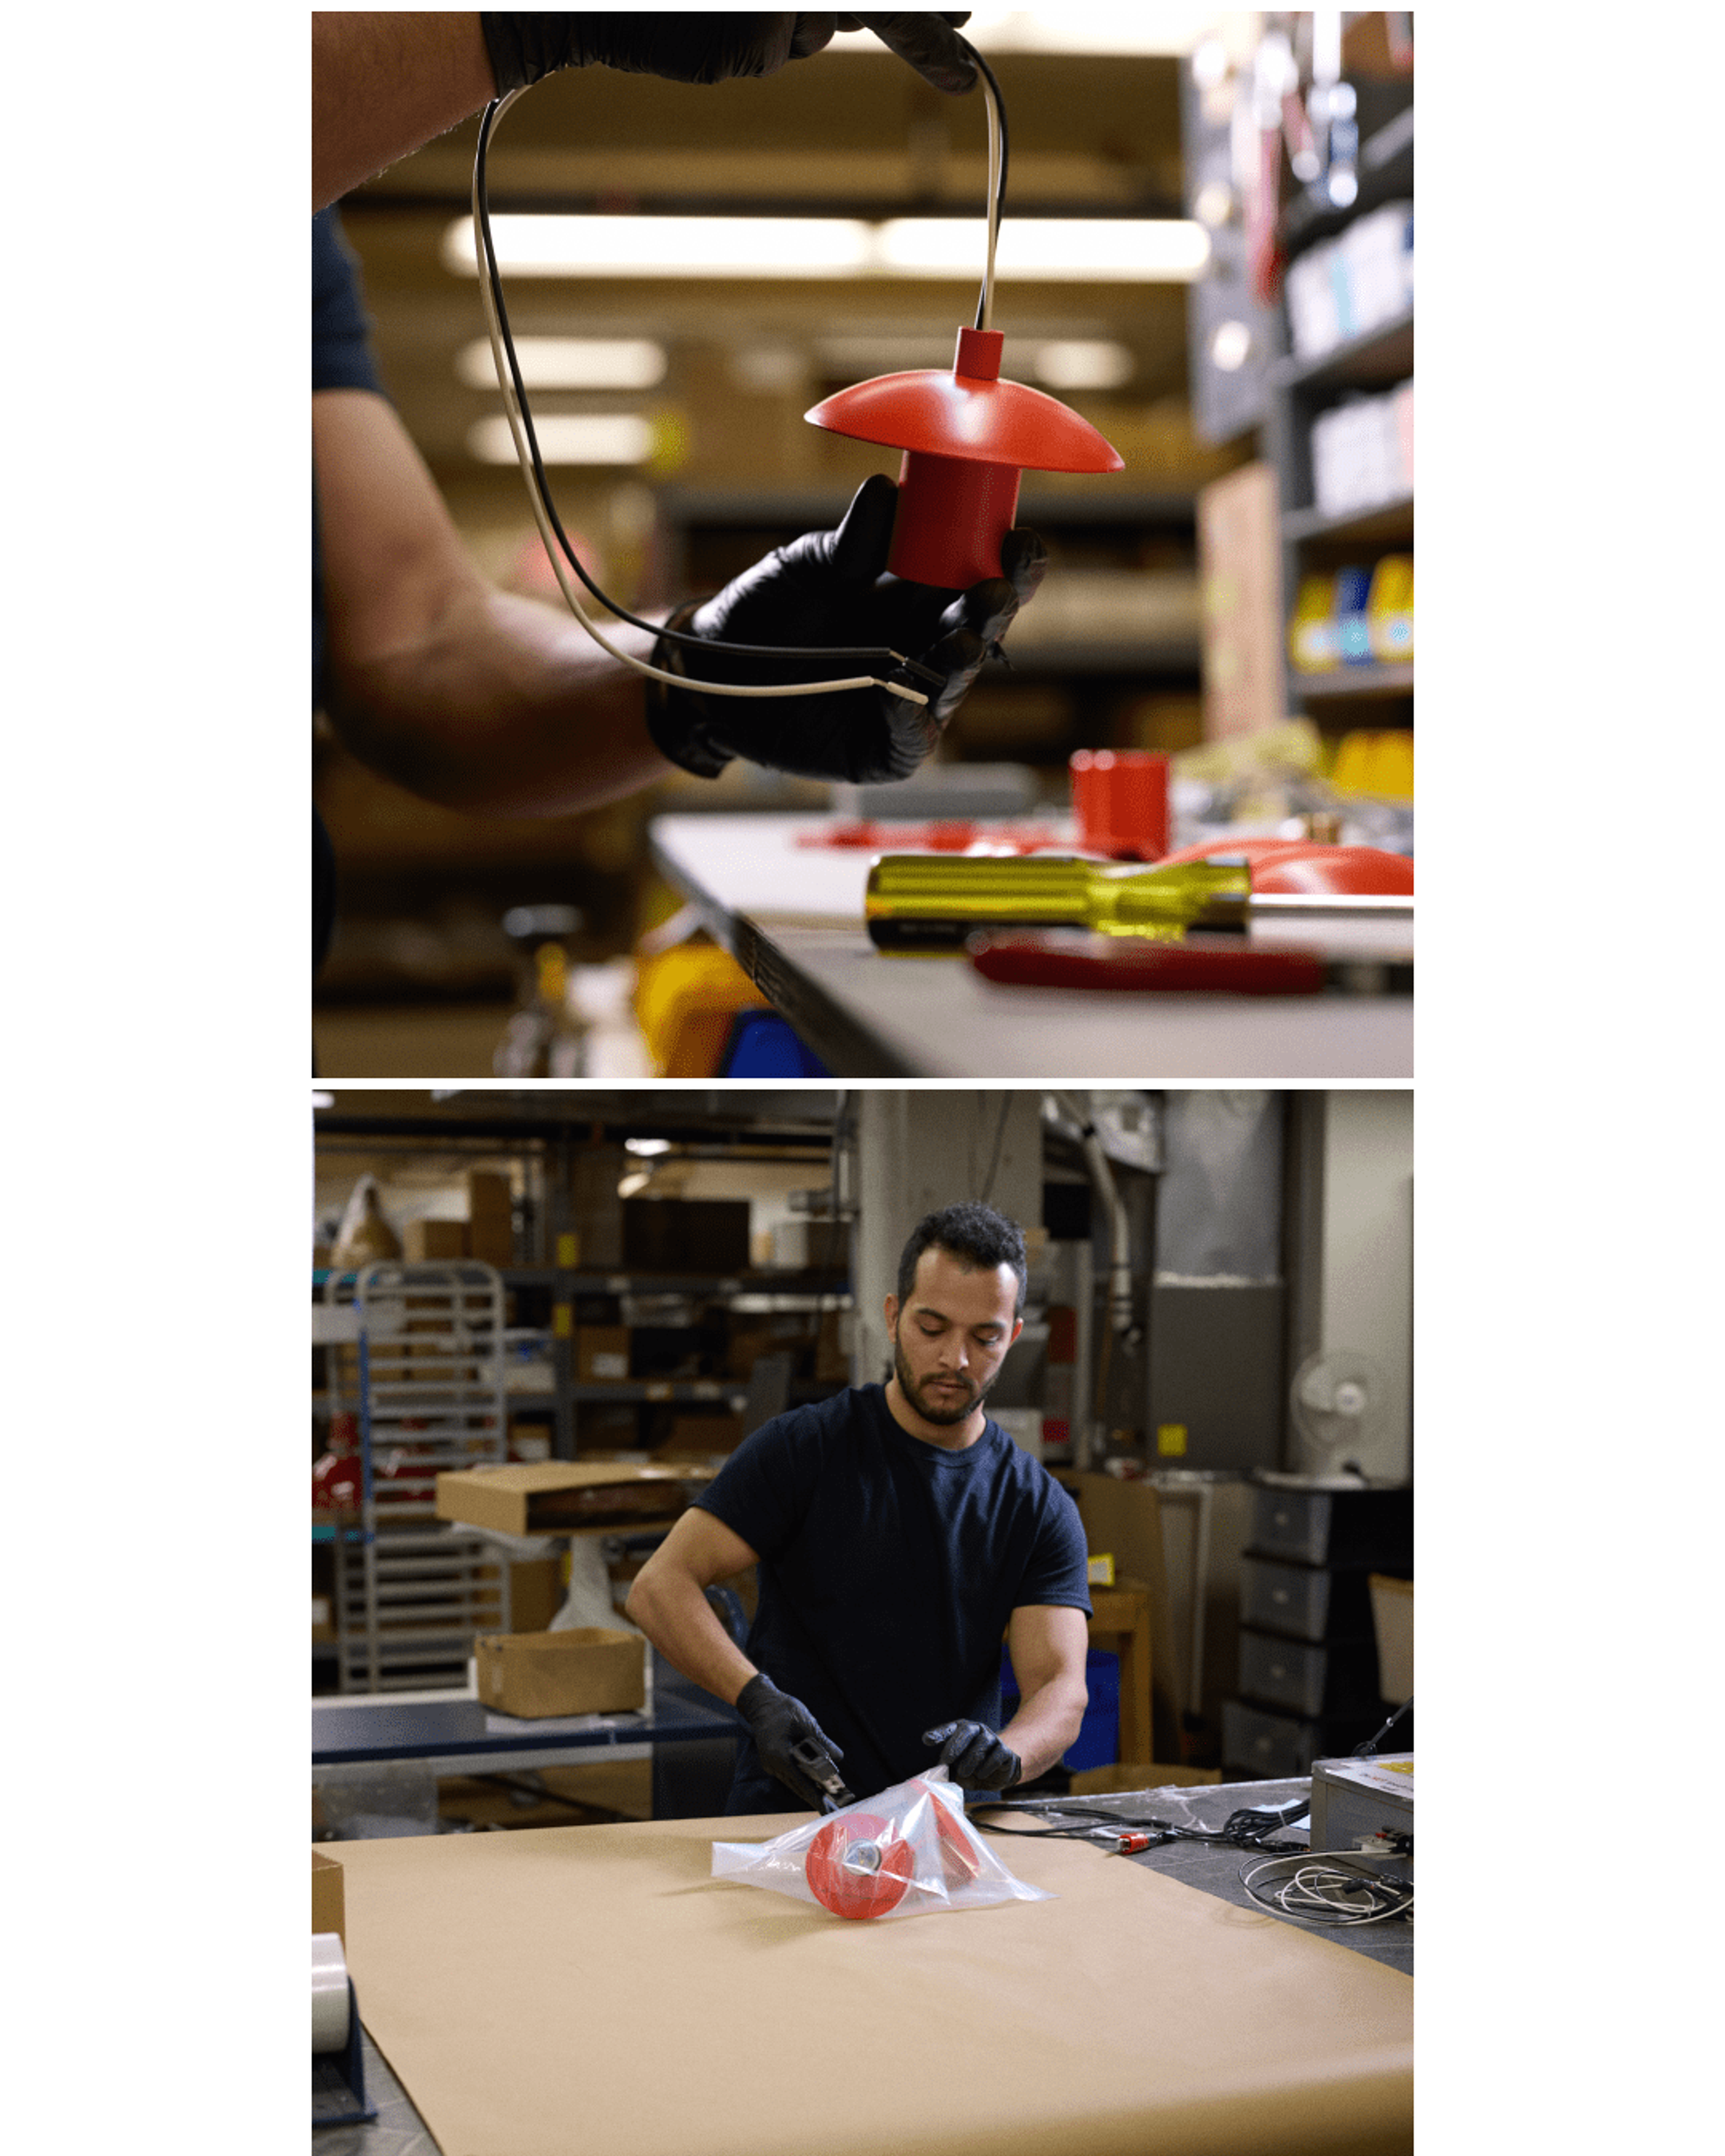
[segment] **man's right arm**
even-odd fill
[[[631,1585],[624,1613],[680,1673],[726,1702],[734,1704],[742,1687],[758,1673],[756,1666],[732,1641],[706,1598],[706,1588],[746,1569],[757,1560],[754,1550],[712,1513],[692,1506],[682,1514]]]
[[[312,13],[313,162],[314,212],[322,208],[482,108],[496,93],[478,13],[339,12]]]

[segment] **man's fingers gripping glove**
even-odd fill
[[[1009,531],[1002,545],[1002,574],[956,593],[886,574],[898,492],[893,480],[879,474],[863,483],[837,531],[808,534],[767,556],[711,598],[670,621],[711,643],[773,647],[773,655],[752,658],[661,639],[655,663],[691,679],[766,685],[863,675],[905,681],[929,700],[919,704],[875,687],[774,699],[721,696],[649,683],[648,729],[660,752],[687,771],[711,778],[737,756],[768,768],[819,780],[870,783],[906,778],[930,754],[989,653],[1041,582],[1048,559],[1041,540],[1028,529]],[[916,662],[913,670],[893,668],[888,650]],[[810,647],[849,654],[835,659],[811,654]]]
[[[924,1733],[923,1743],[940,1748],[940,1761],[947,1765],[952,1779],[963,1788],[1004,1791],[1015,1784],[1022,1776],[1021,1759],[985,1724],[969,1719],[947,1723]]]
[[[811,1741],[837,1763],[843,1755],[800,1702],[780,1691],[764,1673],[758,1673],[744,1686],[735,1703],[747,1722],[762,1765],[796,1795],[799,1802],[819,1811],[824,1792],[800,1768],[793,1755],[793,1748],[804,1740]]]
[[[973,88],[977,73],[948,25],[967,22],[969,15],[915,14],[856,17],[796,13],[751,14],[643,11],[616,13],[480,13],[481,27],[499,95],[526,85],[564,66],[595,64],[693,84],[766,76],[825,47],[837,28],[869,29],[937,89],[956,93]]]

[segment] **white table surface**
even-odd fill
[[[818,815],[721,814],[661,816],[650,829],[660,866],[834,1075],[1050,1080],[1132,1079],[1153,1082],[1412,1082],[1413,997],[1247,997],[1019,988],[987,982],[963,957],[887,957],[874,949],[864,926],[864,897],[871,850],[798,844],[832,820]]]

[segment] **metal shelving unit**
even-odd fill
[[[507,1455],[505,1301],[502,1276],[490,1265],[464,1261],[434,1264],[377,1263],[354,1273],[329,1273],[323,1284],[326,1305],[353,1311],[353,1339],[329,1348],[331,1395],[358,1419],[363,1491],[358,1520],[335,1526],[335,1652],[341,1692],[427,1688],[464,1682],[475,1632],[510,1628],[507,1558],[486,1537],[437,1522],[434,1481],[439,1471],[503,1460]]]
[[[1340,567],[1346,561],[1413,550],[1414,517],[1412,495],[1336,516],[1316,507],[1312,454],[1312,425],[1321,414],[1355,393],[1385,392],[1414,377],[1414,312],[1411,310],[1320,355],[1296,357],[1289,352],[1285,308],[1277,324],[1278,354],[1265,374],[1264,445],[1277,476],[1283,620],[1285,631],[1305,573]],[[1412,102],[1361,146],[1359,198],[1346,212],[1297,199],[1283,216],[1283,238],[1291,256],[1341,233],[1355,219],[1384,204],[1413,197],[1414,117]],[[1327,674],[1302,674],[1288,665],[1286,633],[1281,650],[1286,709],[1306,711],[1321,723],[1349,723],[1348,706],[1369,701],[1381,708],[1373,715],[1394,724],[1413,722],[1414,666],[1348,665]]]
[[[606,1409],[627,1408],[640,1427],[661,1407],[759,1418],[820,1390],[813,1380],[788,1379],[787,1397],[767,1401],[757,1383],[703,1362],[697,1374],[579,1383],[574,1348],[582,1325],[617,1322],[616,1306],[664,1298],[764,1317],[805,1312],[811,1330],[819,1312],[850,1306],[849,1265],[657,1273],[581,1258],[582,1240],[570,1192],[572,1166],[583,1150],[633,1134],[720,1142],[766,1109],[775,1119],[748,1134],[773,1158],[809,1159],[811,1181],[828,1174],[828,1138],[797,1127],[797,1101],[774,1094],[740,1108],[656,1104],[649,1117],[621,1097],[583,1093],[579,1116],[506,1108],[489,1096],[471,1111],[336,1114],[318,1127],[369,1166],[375,1148],[405,1159],[432,1156],[456,1176],[464,1164],[511,1163],[517,1199],[516,1264],[493,1267],[470,1261],[372,1265],[361,1273],[315,1270],[312,1296],[323,1309],[322,1379],[313,1396],[315,1430],[347,1412],[360,1421],[367,1506],[354,1519],[315,1518],[320,1593],[329,1594],[336,1637],[314,1641],[314,1655],[344,1693],[464,1683],[475,1630],[508,1629],[508,1553],[494,1542],[435,1520],[435,1471],[509,1456],[510,1424],[544,1427],[556,1459],[619,1441],[597,1421]],[[536,1365],[524,1384],[519,1352],[527,1348]]]
[[[1283,633],[1274,660],[1280,676],[1280,708],[1332,727],[1412,725],[1413,665],[1348,665],[1322,675],[1297,672],[1288,664],[1286,630],[1305,575],[1413,550],[1414,520],[1412,495],[1334,516],[1317,508],[1312,459],[1312,423],[1327,410],[1360,393],[1384,393],[1414,377],[1414,309],[1315,356],[1291,352],[1286,304],[1262,305],[1250,264],[1235,149],[1235,105],[1224,112],[1201,91],[1189,67],[1181,75],[1189,214],[1220,197],[1228,210],[1212,229],[1212,269],[1190,291],[1190,350],[1194,409],[1203,439],[1220,443],[1255,433],[1259,454],[1274,470],[1279,506],[1276,552]],[[1344,206],[1332,201],[1323,177],[1284,197],[1276,235],[1283,257],[1291,262],[1381,207],[1414,199],[1415,132],[1413,78],[1353,70],[1344,47],[1343,75],[1357,89],[1360,130],[1355,198]],[[1253,96],[1250,65],[1234,77],[1235,101]],[[1232,354],[1226,361],[1214,357],[1219,342]]]

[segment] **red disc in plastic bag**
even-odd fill
[[[958,1821],[938,1799],[932,1799],[946,1886],[952,1892],[961,1888],[976,1880],[979,1867],[974,1852]]]
[[[831,1912],[846,1918],[860,1919],[885,1915],[899,1904],[913,1871],[913,1855],[909,1843],[896,1835],[886,1820],[860,1812],[832,1819],[815,1836],[805,1861],[805,1876],[816,1898]]]

